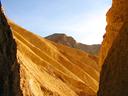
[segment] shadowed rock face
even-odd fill
[[[98,96],[127,96],[128,94],[128,89],[127,91],[128,87],[128,23],[126,23],[121,29],[117,37],[114,41],[113,44],[108,53],[108,55],[105,60],[104,63],[103,67],[102,68],[100,81],[100,85],[99,89]]]
[[[100,83],[99,87],[98,96],[128,96],[128,10],[128,0],[113,0],[112,8],[109,11],[107,15],[107,20],[108,24],[106,30],[107,31],[105,36],[101,50],[100,61],[100,65],[103,65],[102,68],[100,79]]]
[[[62,44],[68,46],[72,48],[76,48],[89,53],[92,55],[97,55],[99,53],[100,45],[101,44],[88,45],[80,43],[77,43],[75,39],[73,37],[69,36],[68,36],[65,34],[56,33],[51,35],[50,35],[46,37],[45,38],[59,44]]]
[[[70,36],[65,35],[67,34],[62,34],[57,33],[50,35],[44,38],[46,38],[47,39],[55,42],[61,44],[74,48],[76,47],[76,43],[77,43],[75,39]]]
[[[21,94],[20,88],[19,77],[20,77],[19,74],[19,66],[16,61],[16,45],[15,41],[12,36],[12,33],[4,15],[1,8],[1,3],[0,6],[0,96],[20,96]]]

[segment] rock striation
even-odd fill
[[[59,44],[53,42],[45,39],[30,32],[24,29],[11,21],[6,19],[2,11],[2,9],[0,9],[0,96],[96,96],[96,93],[98,89],[99,73],[99,68],[97,63],[94,57],[85,52]]]
[[[113,0],[113,3],[111,9],[108,11],[107,16],[107,20],[108,24],[106,28],[106,32],[103,43],[102,44],[100,56],[100,64],[102,67],[102,69],[100,79],[100,83],[99,87],[98,96],[127,96],[128,94],[128,57],[128,10],[128,1],[126,0]]]
[[[88,45],[80,43],[77,42],[73,37],[69,36],[65,35],[67,34],[56,33],[51,35],[50,35],[46,37],[45,38],[59,44],[62,44],[68,46],[72,48],[76,48],[86,52],[92,55],[98,55],[100,47],[100,44]]]
[[[13,38],[11,30],[9,25],[8,24],[6,19],[2,11],[1,4],[0,5],[0,96],[21,96],[20,84],[19,80],[20,81],[19,64],[17,63],[16,54],[17,52],[15,40]]]
[[[99,73],[99,68],[97,62],[90,56],[86,53],[82,51],[72,48],[59,44],[53,42],[45,39],[30,32],[13,23],[14,22],[9,22],[9,26],[10,25],[13,32],[13,34],[17,44],[17,56],[18,62],[20,65],[20,77],[21,75],[20,81],[20,85],[22,92],[23,96],[96,96],[96,93],[98,89]]]

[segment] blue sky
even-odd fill
[[[68,35],[72,36],[79,42],[85,43],[88,44],[94,44],[101,43],[103,34],[105,33],[105,27],[106,23],[105,16],[108,9],[110,8],[111,4],[111,0],[2,0],[2,3],[5,10],[5,12],[8,18],[9,18],[19,25],[20,25],[30,31],[40,35],[44,37],[45,36],[55,33],[65,33]]]

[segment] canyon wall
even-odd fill
[[[101,72],[99,90],[97,96],[127,96],[128,94],[128,5],[128,0],[113,0],[113,3],[111,9],[108,11],[107,16],[107,22],[108,24],[106,28],[106,34],[105,34],[101,49],[100,57],[100,61],[99,63],[102,68]]]
[[[107,19],[106,19],[107,21],[106,32],[104,36],[104,41],[103,39],[102,46],[100,52],[100,58],[99,62],[100,66],[102,66],[105,59],[106,58],[110,48],[111,48],[114,40],[120,31],[122,27],[125,22],[128,22],[128,13],[127,9],[128,11],[128,7],[127,4],[128,6],[128,1],[126,0],[113,0],[112,5],[112,6],[107,13]]]
[[[13,38],[12,33],[5,17],[2,11],[1,4],[0,5],[0,96],[20,96],[21,94],[20,88],[19,77],[20,79],[19,70],[19,65],[17,64],[16,55],[16,44],[14,39]]]

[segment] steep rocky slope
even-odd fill
[[[96,96],[96,93],[98,86],[99,69],[97,64],[95,60],[88,54],[82,51],[71,48],[61,45],[54,43],[25,30],[19,26],[8,20],[9,24],[9,26],[6,19],[0,8],[0,96]],[[12,30],[13,32],[13,37],[12,34]],[[15,41],[13,38],[14,35]],[[10,28],[11,25],[11,30]]]
[[[89,45],[84,44],[80,43],[77,43],[75,39],[73,37],[69,36],[68,36],[65,34],[56,33],[51,35],[50,35],[46,37],[45,38],[49,40],[54,41],[56,43],[62,44],[68,46],[72,48],[76,48],[82,50],[91,54],[96,55],[99,53],[100,45],[99,44]]]
[[[19,68],[19,64],[17,63],[16,54],[16,44],[14,39],[13,39],[11,31],[9,25],[8,26],[7,21],[3,13],[1,7],[1,3],[0,5],[0,96],[19,96],[21,95],[19,79],[20,77]]]
[[[17,44],[17,54],[18,62],[20,65],[20,86],[24,96],[95,96],[98,88],[99,69],[97,64],[95,58],[94,59],[88,54],[82,51],[59,44],[50,41],[36,35],[32,33],[9,21],[9,25],[10,25],[13,32],[13,34]]]
[[[98,96],[128,96],[128,10],[128,0],[113,0],[112,8],[111,8],[107,14],[107,20],[108,24],[106,30],[107,31],[104,39],[101,51],[100,58],[100,64],[102,67],[102,69],[100,79],[100,85],[98,93]]]
[[[108,54],[109,50],[110,49],[112,45],[114,40],[120,31],[124,23],[128,21],[128,14],[127,10],[128,8],[127,3],[128,5],[128,1],[124,0],[113,0],[112,7],[108,12],[107,15],[107,24],[108,22],[106,29],[106,34],[104,36],[104,40],[103,40],[101,49],[100,53],[100,57],[99,64],[102,66],[103,63],[105,58],[106,58],[107,54]]]

